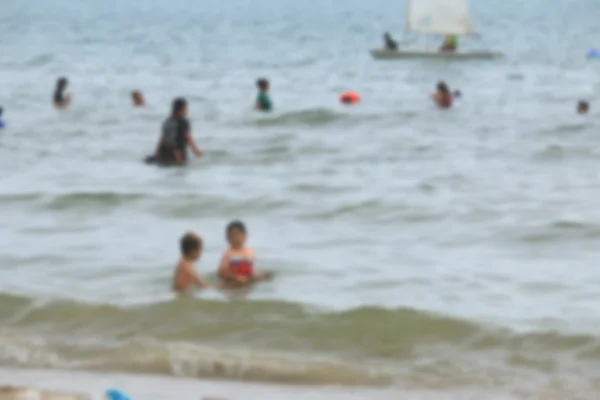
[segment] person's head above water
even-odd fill
[[[231,247],[235,249],[239,249],[243,247],[246,241],[247,236],[247,232],[246,227],[242,221],[236,220],[228,224],[226,228],[226,236],[227,240]]]
[[[261,78],[257,80],[256,84],[259,90],[263,92],[267,92],[269,90],[270,86],[270,85],[268,80],[264,78]]]
[[[142,93],[138,90],[135,90],[131,92],[131,94],[134,106],[143,106],[144,104],[144,98]]]
[[[175,117],[186,117],[187,115],[187,101],[183,98],[177,98],[173,100],[172,107],[172,116]]]
[[[180,240],[180,248],[182,257],[193,261],[197,260],[200,256],[202,251],[203,243],[201,238],[197,235],[191,232],[187,232]]]
[[[450,94],[449,88],[448,87],[446,83],[442,81],[439,81],[437,85],[437,91],[444,94]]]
[[[578,102],[577,107],[577,112],[580,114],[586,114],[589,110],[590,107],[588,102],[582,100]]]

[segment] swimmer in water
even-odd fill
[[[136,90],[131,93],[133,104],[136,107],[141,107],[145,105],[145,102],[143,94],[140,91]]]
[[[65,90],[67,89],[68,84],[68,80],[63,77],[58,79],[53,97],[53,102],[55,107],[61,109],[68,107],[70,105],[72,97],[70,94],[65,94]]]
[[[437,85],[437,91],[433,94],[431,96],[434,101],[439,108],[447,109],[452,107],[453,100],[453,96],[445,82],[439,82]]]
[[[5,124],[2,118],[3,113],[3,109],[4,108],[0,107],[0,129],[1,129],[5,128]]]
[[[581,100],[583,101],[579,101],[577,105],[577,113],[583,115],[588,113],[590,107],[588,102]]]
[[[254,270],[255,258],[255,254],[253,250],[245,245],[247,238],[247,231],[245,225],[240,221],[232,221],[226,228],[226,237],[230,247],[223,254],[218,270],[218,274],[222,282],[227,286],[238,286],[264,280],[271,278],[272,274],[268,273],[256,273]]]
[[[201,238],[194,233],[188,232],[180,240],[181,258],[176,267],[172,287],[173,290],[178,293],[187,293],[192,286],[196,285],[203,288],[207,288],[210,286],[198,276],[193,264],[200,259],[203,248],[203,243]]]
[[[383,38],[384,39],[385,49],[389,51],[397,51],[398,49],[398,44],[392,37],[388,32],[385,32]]]
[[[268,93],[270,89],[270,85],[268,80],[263,78],[259,78],[256,83],[258,90],[257,101],[256,99],[255,109],[266,112],[272,110],[272,103]]]
[[[187,157],[187,147],[190,146],[197,157],[203,156],[203,152],[196,144],[191,134],[191,129],[189,121],[187,119],[188,112],[187,101],[183,98],[176,98],[172,104],[172,112],[170,117],[163,123],[162,130],[156,152],[154,157],[148,157],[153,161],[162,165],[180,165],[185,164]]]

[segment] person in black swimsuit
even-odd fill
[[[388,32],[385,32],[383,38],[384,39],[385,49],[389,51],[397,51],[398,49],[398,44],[392,37]]]
[[[182,98],[178,98],[173,101],[171,116],[164,121],[161,134],[155,155],[147,158],[147,162],[154,162],[160,165],[180,165],[185,164],[187,157],[187,145],[191,147],[195,155],[199,157],[203,155],[203,151],[197,146],[191,134],[191,127],[187,117],[188,110],[186,100]]]
[[[65,91],[68,85],[68,80],[63,77],[58,79],[53,97],[53,102],[56,108],[64,108],[68,107],[71,101],[71,94],[65,94]]]

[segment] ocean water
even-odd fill
[[[490,62],[375,62],[367,51],[380,45],[382,31],[390,30],[407,46],[432,46],[437,42],[403,34],[404,3],[390,0],[336,2],[329,0],[136,1],[3,0],[0,21],[0,102],[8,128],[0,133],[0,359],[2,368],[136,374],[273,384],[333,385],[366,398],[376,398],[368,387],[413,398],[433,398],[594,399],[600,388],[600,284],[599,137],[598,98],[600,63],[584,59],[587,49],[600,46],[597,1],[472,1],[472,10],[481,38],[463,40],[464,47],[502,50],[506,58]],[[203,236],[207,247],[197,269],[212,282],[224,242],[224,226],[235,217],[245,220],[260,269],[275,271],[276,279],[243,293],[199,292],[194,298],[176,299],[169,288],[181,234],[192,229]],[[174,96],[188,98],[194,137],[207,154],[184,169],[158,169],[140,162],[153,148]],[[433,108],[427,96],[441,78],[464,94],[453,111]],[[269,77],[276,111],[269,116],[253,112],[256,77]],[[74,104],[58,113],[49,102],[57,76],[69,76]],[[359,107],[345,108],[336,101],[342,90],[356,90],[363,97]],[[128,96],[133,88],[144,91],[148,107],[133,110]],[[591,114],[582,118],[574,113],[578,99],[591,100]]]

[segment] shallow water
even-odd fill
[[[398,386],[440,391],[470,387],[540,395],[544,388],[559,388],[559,393],[590,393],[599,388],[594,373],[600,362],[600,320],[598,316],[600,215],[595,200],[600,193],[596,164],[600,150],[599,121],[594,108],[600,64],[584,60],[586,49],[600,43],[596,1],[557,1],[550,8],[540,1],[472,4],[483,39],[463,42],[466,47],[486,47],[506,52],[505,59],[493,62],[375,62],[367,55],[385,29],[401,33],[403,5],[391,1],[302,4],[286,0],[203,2],[150,0],[136,5],[89,1],[85,3],[6,0],[0,18],[0,99],[9,128],[0,134],[0,263],[3,273],[0,283],[0,364],[32,368],[68,368],[285,383]],[[233,299],[224,293],[206,292],[193,299],[174,300],[168,289],[180,234],[191,229],[205,236],[206,252],[197,269],[212,279],[224,244],[223,227],[234,217],[245,220],[262,269],[275,270],[277,278]],[[173,96],[188,97],[194,134],[207,156],[184,169],[156,169],[140,162],[153,148]],[[462,91],[464,97],[450,113],[434,109],[426,96],[440,78]],[[253,114],[254,79],[269,76],[276,112],[267,116]],[[75,99],[72,109],[57,113],[49,104],[54,79],[68,74]],[[356,108],[337,105],[337,93],[348,88],[360,92],[364,101]],[[137,88],[144,90],[149,107],[132,111],[127,94]],[[592,116],[574,116],[575,103],[582,97],[592,100]]]

